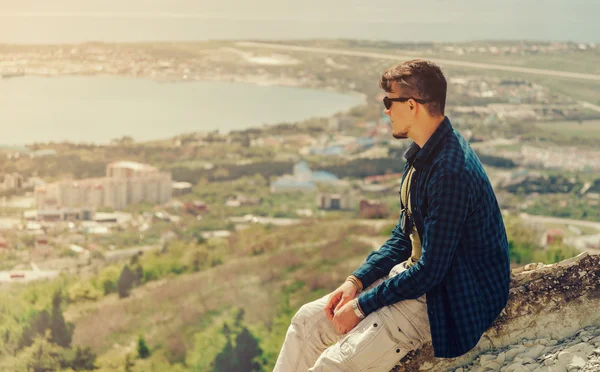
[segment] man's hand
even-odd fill
[[[345,334],[352,330],[361,320],[355,313],[353,309],[353,301],[357,301],[357,299],[347,303],[338,310],[335,314],[333,320],[333,325],[336,330],[341,334]]]
[[[350,281],[346,281],[339,287],[335,291],[330,294],[329,300],[327,304],[324,309],[329,320],[333,321],[335,313],[336,313],[345,305],[355,297],[357,291],[357,287]],[[351,306],[349,310],[352,310]]]

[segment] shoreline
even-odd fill
[[[332,87],[323,88],[315,87],[292,78],[268,79],[263,76],[251,75],[236,75],[204,76],[197,78],[181,78],[142,76],[137,76],[130,74],[112,74],[108,73],[88,74],[74,74],[70,73],[50,74],[37,74],[22,74],[1,79],[15,79],[32,77],[37,78],[95,77],[121,78],[151,81],[160,84],[171,84],[217,82],[235,84],[243,84],[257,86],[291,88],[327,92],[356,97],[362,101],[358,104],[353,105],[342,111],[337,111],[330,115],[325,116],[307,115],[305,119],[292,121],[291,124],[297,124],[312,118],[331,118],[361,106],[367,103],[367,94],[356,91],[346,91],[338,90]],[[183,135],[196,133],[215,132],[222,134],[229,134],[244,131],[250,129],[262,129],[279,125],[286,122],[277,122],[258,125],[250,125],[243,129],[232,129],[228,130],[218,129],[205,131],[181,132],[168,137],[160,137],[153,139],[136,141],[134,136],[134,143],[144,145],[171,140]],[[106,143],[91,141],[69,141],[28,142],[22,143],[6,143],[0,142],[0,149],[24,147],[28,148],[34,144],[68,143],[77,145],[88,144],[99,146],[109,146],[110,142]],[[128,136],[125,132],[122,136]]]

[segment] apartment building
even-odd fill
[[[43,186],[37,186],[35,190],[36,204],[39,211],[68,209],[72,210],[81,208],[92,209],[103,207],[121,209],[127,205],[141,203],[158,204],[168,202],[172,195],[172,182],[170,173],[160,171],[156,168],[146,164],[126,161],[119,161],[108,164],[106,171],[106,177],[100,178],[77,180],[64,180]]]

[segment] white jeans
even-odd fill
[[[388,372],[410,351],[431,340],[430,329],[426,306],[425,296],[412,300],[401,301],[390,306],[386,306],[370,314],[353,329],[345,335],[338,333],[326,315],[324,309],[329,299],[329,294],[315,301],[303,305],[293,317],[273,372],[358,372],[367,371]],[[379,279],[366,289],[374,287],[405,269],[404,262],[392,268],[388,276]]]

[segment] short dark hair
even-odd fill
[[[447,81],[439,66],[430,61],[419,59],[414,59],[389,68],[381,76],[379,85],[385,92],[392,92],[392,83],[397,82],[403,95],[409,96],[430,101],[425,104],[430,115],[444,115],[447,87]]]

